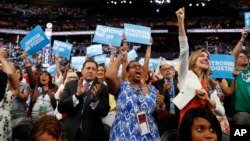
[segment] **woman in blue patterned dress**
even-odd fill
[[[109,89],[112,94],[117,94],[117,113],[111,130],[110,137],[110,141],[159,141],[160,137],[155,120],[153,116],[156,106],[156,101],[157,93],[155,88],[151,85],[147,85],[144,80],[144,74],[148,74],[146,73],[144,68],[145,64],[144,62],[144,66],[141,66],[138,61],[131,61],[126,67],[126,76],[124,80],[120,80],[117,76],[119,65],[123,59],[123,67],[126,62],[127,50],[126,46],[120,49],[120,54],[115,61],[111,64],[106,73]],[[137,117],[139,112],[145,113],[146,120],[140,119],[139,121]],[[147,49],[150,53],[150,45]],[[139,123],[146,121],[144,125]],[[145,132],[141,131],[146,128]],[[150,55],[147,57],[150,58]],[[146,57],[145,60],[146,63]]]

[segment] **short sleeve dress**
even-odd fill
[[[117,102],[117,113],[115,119],[115,120],[111,129],[110,137],[110,141],[160,141],[160,136],[158,130],[157,125],[153,116],[156,106],[156,90],[154,86],[150,85],[148,85],[150,92],[149,94],[144,94],[139,95],[135,90],[133,90],[132,86],[129,81],[121,81],[121,87],[119,91]],[[148,124],[150,131],[151,132],[145,135],[141,135],[140,130],[138,124],[136,113],[141,112],[139,111],[144,111],[146,114],[148,120]]]

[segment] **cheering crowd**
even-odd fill
[[[247,37],[248,29],[243,27],[240,39],[233,49],[232,54],[235,58],[235,68],[233,72],[234,79],[220,79],[210,78],[211,71],[210,66],[210,54],[205,48],[197,49],[190,54],[188,40],[185,29],[185,9],[181,8],[176,11],[177,22],[178,26],[179,54],[180,66],[178,70],[172,65],[165,61],[160,62],[155,72],[149,68],[149,61],[151,57],[151,45],[148,45],[145,50],[144,64],[140,64],[137,60],[128,61],[128,44],[124,36],[121,47],[116,51],[114,47],[110,46],[110,62],[107,68],[102,64],[99,64],[91,58],[86,59],[82,67],[80,72],[66,63],[63,67],[60,63],[60,56],[55,54],[56,71],[56,75],[51,75],[48,71],[44,70],[39,71],[33,66],[26,52],[22,53],[23,63],[26,73],[7,58],[5,50],[0,48],[0,124],[0,141],[23,140],[39,141],[42,140],[50,141],[54,140],[65,141],[128,141],[132,140],[139,141],[157,141],[164,140],[164,134],[171,130],[178,132],[177,137],[178,141],[187,141],[207,139],[220,141],[223,135],[230,135],[230,126],[237,125],[250,125],[250,97],[249,86],[250,78],[247,55],[242,48]],[[117,75],[121,65],[122,67],[122,72],[120,76]],[[194,96],[188,102],[186,98],[192,95]],[[175,101],[178,96],[180,101]],[[153,45],[153,38],[151,42]]]

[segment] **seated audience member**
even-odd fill
[[[34,124],[31,129],[30,136],[30,141],[66,141],[63,131],[63,129],[61,125],[57,119],[53,116],[48,115],[41,118],[37,121]]]
[[[180,127],[178,133],[178,141],[197,141],[206,140],[221,141],[222,134],[222,130],[221,129],[220,124],[216,117],[209,109],[199,108],[190,108],[185,114],[180,125]]]

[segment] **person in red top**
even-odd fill
[[[218,110],[216,109],[221,106],[214,100],[210,98],[211,95],[215,89],[216,84],[209,78],[210,73],[210,62],[209,53],[206,49],[202,48],[195,51],[189,56],[189,47],[187,38],[184,25],[185,12],[184,8],[181,8],[175,12],[178,20],[179,33],[180,53],[180,66],[178,74],[179,74],[178,79],[179,84],[178,84],[180,91],[182,97],[178,104],[175,100],[175,103],[180,110],[179,122],[179,126],[185,113],[191,108],[207,108],[211,110]],[[192,97],[188,101],[188,97]]]

